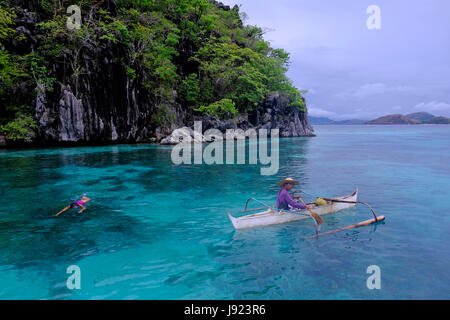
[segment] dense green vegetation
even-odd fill
[[[36,124],[32,118],[36,97],[39,93],[52,91],[57,82],[70,82],[72,88],[77,95],[79,80],[86,72],[80,58],[82,51],[87,49],[100,50],[108,46],[120,46],[124,54],[119,58],[127,77],[131,79],[139,78],[159,108],[152,117],[156,126],[172,120],[174,115],[166,114],[168,104],[178,102],[192,113],[206,113],[223,118],[233,117],[240,113],[246,113],[262,102],[269,93],[277,91],[287,94],[292,102],[291,107],[305,108],[302,92],[295,88],[285,74],[289,64],[289,54],[281,49],[273,49],[263,38],[263,30],[257,26],[243,25],[239,8],[224,10],[208,0],[116,0],[117,10],[108,10],[107,1],[95,0],[45,0],[37,1],[36,46],[32,52],[17,49],[26,38],[15,30],[15,21],[18,8],[15,1],[0,0],[0,130],[10,139],[28,139]],[[80,29],[69,31],[66,26],[67,17],[66,8],[75,4],[81,7],[83,21]],[[64,76],[58,73],[57,63],[65,63]]]

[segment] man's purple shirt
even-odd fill
[[[307,207],[306,206],[295,201],[289,192],[284,188],[283,188],[279,191],[277,199],[277,208],[280,209],[286,210],[290,210],[289,206],[294,207],[292,208],[304,209]]]

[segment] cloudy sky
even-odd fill
[[[309,90],[306,96],[310,114],[314,116],[323,116],[335,119],[372,119],[386,114],[425,111],[438,115],[450,116],[450,0],[444,0],[302,0],[221,0],[226,4],[231,6],[238,4],[249,17],[244,23],[258,26],[268,30],[264,38],[270,41],[275,48],[283,48],[291,53],[291,66],[288,74],[298,88]],[[371,15],[366,12],[369,5],[376,5],[380,8],[381,30],[369,30],[366,23]]]

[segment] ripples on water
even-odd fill
[[[11,151],[0,151],[0,298],[51,299],[308,299],[449,298],[449,254],[450,126],[316,126],[317,138],[280,139],[280,171],[276,176],[262,177],[258,166],[174,166],[170,160],[171,148],[150,145]],[[312,220],[235,232],[226,215],[227,210],[236,215],[250,196],[273,204],[278,190],[277,181],[287,176],[299,178],[303,190],[324,196],[346,195],[358,187],[361,200],[369,202],[379,214],[387,215],[386,222],[313,240],[304,240],[315,230]],[[322,232],[370,218],[370,212],[362,206],[326,218]],[[70,199],[84,193],[93,198],[82,217],[71,211],[58,218],[53,215],[67,205]],[[74,263],[82,270],[82,290],[70,291],[66,288],[66,268]],[[366,288],[367,267],[373,264],[379,265],[382,273],[382,289],[370,291]]]

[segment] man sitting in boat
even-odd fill
[[[301,198],[301,194],[294,197],[289,193],[293,186],[299,184],[299,182],[291,178],[287,178],[280,181],[279,184],[281,188],[278,194],[277,201],[277,209],[287,210],[304,209],[307,207],[302,204],[295,201],[294,198],[299,199]]]

